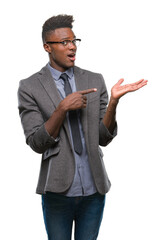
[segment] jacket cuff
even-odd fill
[[[47,131],[44,124],[32,135],[31,134],[27,140],[27,144],[29,144],[33,150],[39,153],[43,153],[46,149],[57,143],[60,139],[59,137],[55,138],[54,138],[51,136],[50,135]]]
[[[102,121],[101,120],[100,127],[100,132],[99,143],[101,146],[105,146],[109,144],[117,134],[117,131],[118,127],[117,126],[117,122],[115,122],[115,127],[113,133],[110,133],[109,131]]]

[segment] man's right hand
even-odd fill
[[[91,88],[93,89],[89,89],[81,91],[75,92],[69,95],[63,100],[60,103],[50,118],[46,121],[45,126],[46,129],[49,134],[56,139],[57,138],[61,127],[66,116],[67,111],[79,109],[84,108],[87,106],[87,99],[85,95],[94,92],[98,91],[97,90],[96,88]]]
[[[87,104],[87,97],[84,95],[94,92],[98,91],[97,90],[96,88],[91,88],[93,89],[82,90],[84,91],[79,91],[69,94],[60,104],[63,110],[66,111],[75,110],[83,108],[86,108]]]

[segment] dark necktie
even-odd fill
[[[69,119],[72,133],[72,137],[74,146],[74,149],[76,153],[81,154],[82,152],[82,144],[81,140],[80,131],[78,123],[78,115],[76,110],[72,111],[69,111]],[[64,80],[64,90],[66,94],[66,96],[72,93],[72,90],[70,84],[68,80],[68,77],[66,73],[62,73],[60,77]]]

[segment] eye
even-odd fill
[[[67,45],[69,41],[67,40],[61,42],[65,47]]]

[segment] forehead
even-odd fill
[[[72,40],[75,36],[71,28],[59,28],[51,32],[51,34],[49,36],[50,41],[51,39],[56,40],[60,40],[69,39],[71,38]]]

